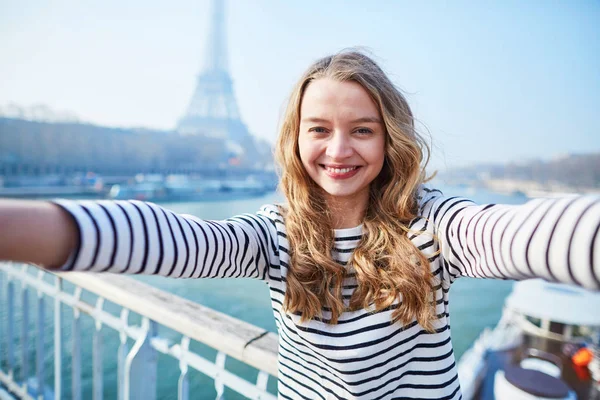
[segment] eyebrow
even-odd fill
[[[350,121],[350,123],[376,123],[381,124],[381,120],[379,118],[375,117],[363,117]],[[326,123],[330,122],[329,120],[321,118],[315,117],[310,117],[308,118],[302,119],[302,122],[309,123]]]

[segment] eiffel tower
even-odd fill
[[[208,41],[204,68],[198,77],[196,88],[186,113],[178,122],[177,131],[183,135],[199,135],[226,140],[231,146],[231,142],[240,144],[248,141],[250,135],[247,127],[241,119],[233,90],[233,83],[229,73],[226,46],[225,7],[224,0],[213,0],[212,7],[211,29]]]

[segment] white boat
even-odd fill
[[[533,399],[561,399],[600,400],[600,294],[569,286],[550,283],[537,279],[515,282],[512,293],[507,297],[501,319],[494,329],[486,329],[460,359],[458,365],[458,373],[464,399],[528,400]]]
[[[209,201],[236,200],[261,196],[273,190],[268,186],[268,182],[262,182],[251,177],[241,180],[225,179],[221,180],[213,179],[192,179],[183,175],[172,175],[158,179],[148,179],[140,175],[133,183],[113,185],[108,193],[108,198],[117,200],[132,199],[151,201]]]

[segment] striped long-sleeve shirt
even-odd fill
[[[79,227],[80,243],[63,269],[125,273],[157,274],[172,277],[250,277],[264,280],[269,284],[273,311],[279,335],[279,397],[283,399],[461,399],[460,388],[450,336],[449,291],[452,282],[460,276],[508,279],[542,278],[598,290],[600,286],[600,198],[591,196],[557,199],[533,200],[523,205],[477,205],[466,199],[442,196],[439,191],[422,188],[419,192],[420,216],[410,223],[412,241],[430,260],[430,266],[437,283],[434,287],[436,314],[435,333],[428,333],[415,321],[405,325],[391,322],[391,315],[398,303],[378,312],[368,309],[343,313],[335,325],[328,324],[328,311],[324,309],[321,318],[301,322],[299,316],[282,310],[289,264],[289,251],[284,219],[275,205],[264,206],[257,214],[244,214],[222,221],[206,221],[187,215],[177,215],[154,204],[135,201],[56,202],[71,213]],[[332,257],[345,266],[361,237],[362,231],[360,227],[336,230]],[[344,301],[348,301],[357,283],[350,272],[343,286]]]

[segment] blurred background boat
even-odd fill
[[[115,200],[132,199],[149,201],[172,202],[187,202],[228,200],[249,198],[262,196],[274,190],[274,184],[267,179],[261,180],[254,176],[249,176],[244,179],[207,179],[195,178],[184,175],[170,175],[165,178],[161,176],[150,176],[138,175],[133,183],[116,184],[112,185],[107,193],[106,197]]]
[[[600,399],[600,294],[564,285],[550,283],[540,280],[526,280],[514,284],[512,293],[506,298],[503,315],[494,329],[486,328],[470,349],[465,352],[458,363],[458,372],[464,399],[486,400],[491,399],[503,400],[538,399],[576,399],[585,400]]]

